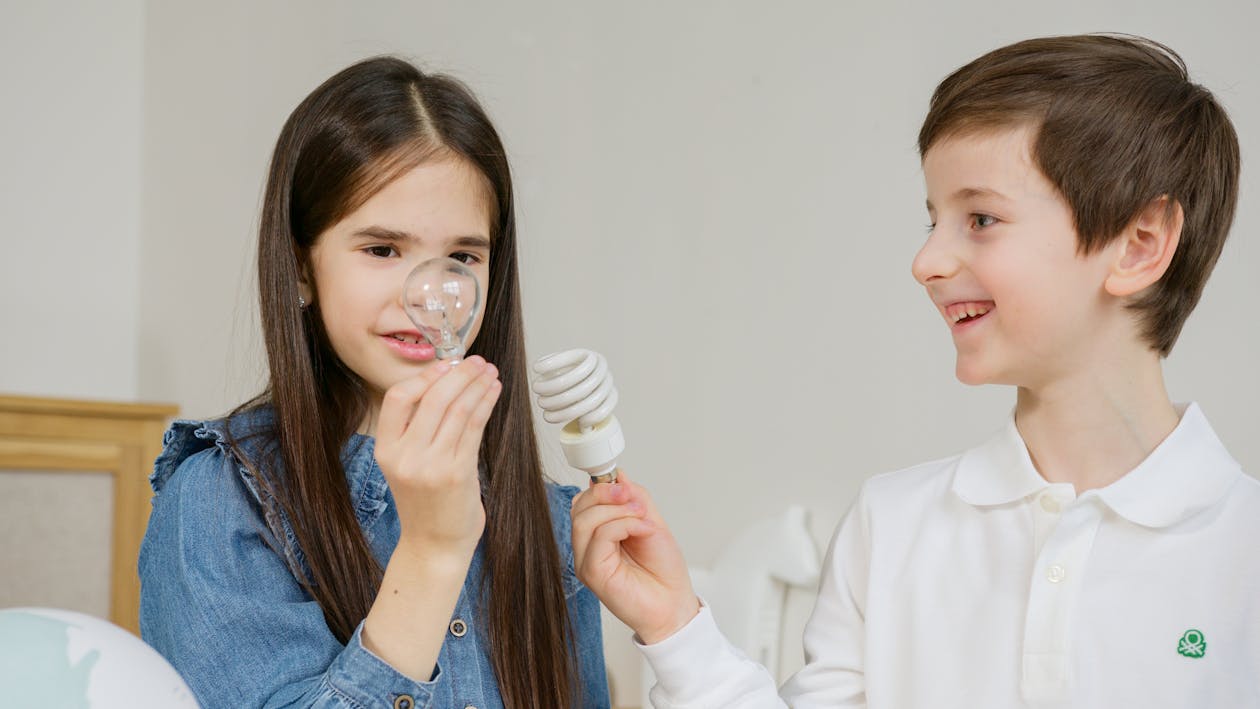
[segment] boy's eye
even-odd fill
[[[373,256],[381,258],[389,258],[397,253],[394,247],[386,245],[376,245],[365,248],[365,253],[366,252]]]
[[[458,252],[450,255],[450,257],[465,264],[473,264],[478,263],[482,260],[477,255],[466,252]]]
[[[984,228],[992,225],[998,221],[996,218],[989,215],[981,214],[973,214],[973,223],[976,228]]]

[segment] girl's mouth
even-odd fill
[[[399,333],[382,334],[380,338],[391,351],[403,358],[412,361],[425,361],[432,360],[435,356],[435,348],[416,333]]]

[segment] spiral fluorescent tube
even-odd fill
[[[614,482],[617,476],[617,459],[624,450],[625,442],[620,424],[612,412],[619,398],[604,356],[589,350],[575,349],[544,356],[533,365],[539,377],[532,386],[547,422],[564,424],[560,436],[561,447],[569,464],[588,473],[595,482]]]

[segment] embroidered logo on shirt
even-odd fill
[[[1204,656],[1206,649],[1206,642],[1201,631],[1194,629],[1190,629],[1185,632],[1180,639],[1178,646],[1177,652],[1183,656],[1190,658],[1200,658]]]

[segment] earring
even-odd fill
[[[304,309],[307,304],[303,296],[299,295],[298,301],[298,305],[299,309]]]

